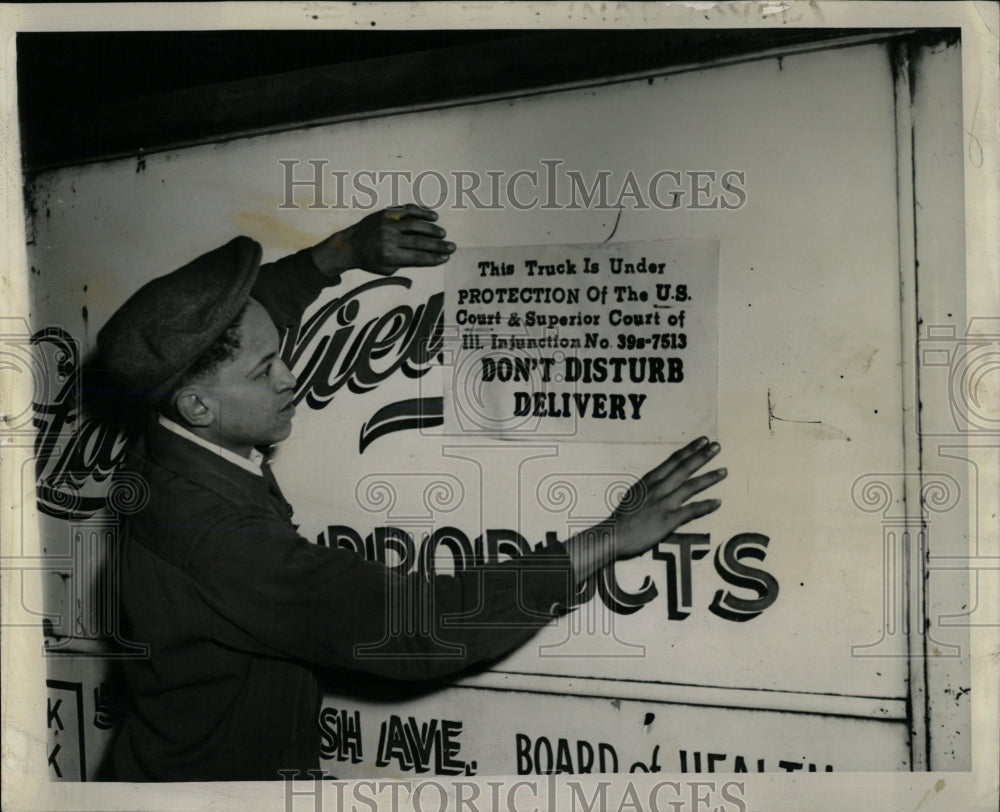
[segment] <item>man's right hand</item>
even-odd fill
[[[724,479],[727,473],[724,468],[695,476],[696,472],[720,451],[719,443],[709,443],[707,438],[699,438],[675,452],[662,463],[643,476],[624,496],[616,509],[606,521],[568,540],[566,546],[572,563],[576,584],[580,583],[596,571],[612,561],[642,554],[689,522],[717,510],[721,503],[718,499],[687,502],[692,497]]]

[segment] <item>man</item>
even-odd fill
[[[388,275],[401,266],[438,266],[454,249],[431,211],[410,205],[377,213],[307,250],[261,269],[259,245],[241,237],[142,287],[113,315],[98,337],[106,367],[131,391],[141,393],[153,406],[153,417],[129,464],[148,482],[150,501],[125,525],[121,553],[122,600],[132,640],[149,645],[149,657],[125,662],[133,709],[114,748],[114,763],[119,780],[267,780],[290,768],[302,771],[318,767],[320,691],[314,668],[348,668],[399,679],[425,679],[449,674],[513,650],[569,605],[576,586],[613,559],[640,554],[687,522],[717,509],[718,500],[687,501],[725,476],[724,470],[693,476],[719,449],[705,439],[686,446],[644,477],[605,524],[511,562],[425,580],[420,574],[400,574],[348,551],[317,546],[297,535],[290,510],[260,450],[288,437],[292,426],[295,379],[279,356],[280,330],[297,322],[310,302],[350,267]]]

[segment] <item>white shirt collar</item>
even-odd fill
[[[214,453],[223,459],[238,466],[243,469],[258,476],[263,476],[261,468],[264,461],[264,455],[255,449],[251,451],[250,457],[246,458],[198,436],[189,430],[159,413],[158,421],[163,427],[181,437]]]

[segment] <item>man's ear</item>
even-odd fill
[[[177,392],[174,397],[173,406],[179,416],[188,424],[192,426],[205,428],[210,426],[214,421],[214,412],[200,390],[195,387],[185,387]]]

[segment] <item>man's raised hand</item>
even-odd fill
[[[330,276],[336,276],[349,269],[358,268],[381,275],[390,275],[401,267],[441,265],[449,258],[455,249],[455,244],[445,241],[446,231],[436,224],[437,212],[412,204],[407,204],[372,213],[353,225],[333,235],[312,249],[312,256],[321,271]]]
[[[570,538],[566,544],[577,585],[611,561],[642,554],[689,522],[717,510],[721,503],[718,499],[688,501],[692,497],[724,479],[727,472],[723,467],[700,475],[694,474],[719,452],[720,446],[703,437],[692,442],[670,455],[664,462],[644,475],[625,495],[613,513],[606,521]]]
[[[615,528],[615,558],[626,558],[641,554],[689,522],[716,510],[722,503],[716,499],[687,502],[692,497],[725,478],[727,469],[721,468],[697,476],[693,475],[720,451],[719,443],[709,443],[707,438],[699,438],[670,455],[665,461],[642,477],[626,494],[608,521]]]

